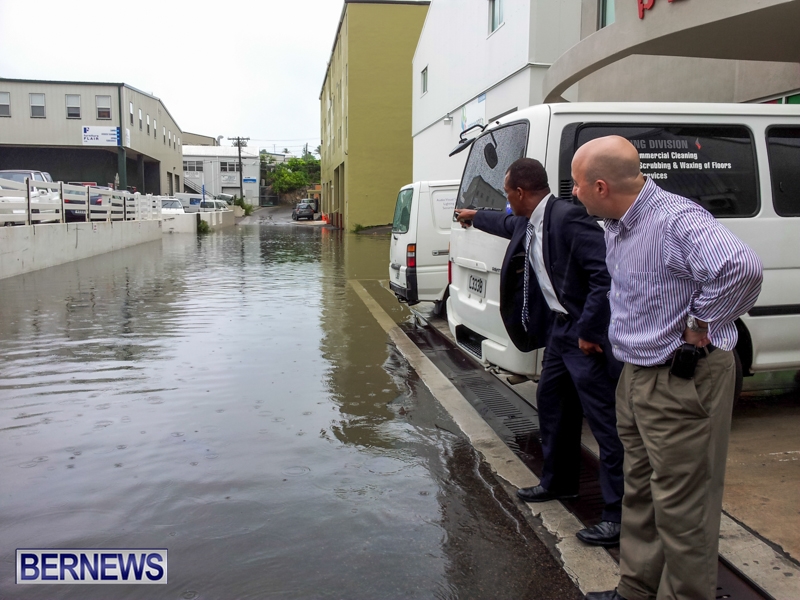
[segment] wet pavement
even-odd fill
[[[159,242],[0,281],[0,598],[491,598],[576,599],[580,595],[448,417],[388,339],[347,282],[358,278],[398,321],[409,314],[380,289],[388,258],[388,238],[344,234],[317,226],[284,225],[260,211],[245,225],[200,237],[173,235]],[[35,548],[169,548],[168,586],[27,586],[14,584],[14,549]]]

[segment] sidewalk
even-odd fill
[[[614,589],[619,577],[618,565],[610,553],[604,549],[583,545],[574,535],[583,525],[561,502],[528,504],[517,501],[515,492],[517,488],[534,485],[539,482],[534,475],[495,433],[448,379],[419,349],[359,282],[353,281],[351,285],[437,399],[446,409],[495,472],[511,498],[525,514],[531,515],[534,532],[553,550],[566,572],[583,592]],[[777,600],[797,600],[800,596],[800,567],[780,546],[759,536],[727,514],[723,514],[720,538],[720,556]],[[498,379],[535,407],[536,384],[530,381],[512,386],[501,374]],[[446,321],[426,312],[414,312],[443,337],[453,341]],[[582,440],[585,447],[597,455],[597,443],[586,428]],[[797,495],[785,486],[782,498],[796,505]],[[732,452],[739,441],[735,431],[731,441]],[[726,489],[726,511],[729,496]],[[781,516],[773,515],[773,521]]]

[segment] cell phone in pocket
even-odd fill
[[[701,355],[699,349],[691,344],[685,343],[676,350],[673,356],[672,364],[669,372],[677,377],[689,380],[693,378],[697,364]]]

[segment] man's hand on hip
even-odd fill
[[[469,209],[462,209],[454,211],[456,218],[463,228],[467,228],[472,226],[472,220],[477,211]]]
[[[684,332],[684,340],[688,343],[700,348],[704,347],[710,344],[710,340],[709,339],[706,331],[697,332],[687,327]]]
[[[589,355],[599,353],[603,353],[602,347],[598,344],[590,342],[584,340],[579,338],[579,348],[585,355]]]

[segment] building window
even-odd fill
[[[599,15],[599,27],[603,28],[612,24],[615,22],[615,0],[600,0]]]
[[[230,162],[220,161],[220,171],[225,172],[234,173],[239,171],[238,166],[238,162]]]
[[[153,121],[153,127],[154,139],[157,139],[157,122],[155,118]]]
[[[168,134],[168,146],[172,147],[172,140],[171,131],[169,131]]]
[[[67,118],[76,119],[81,119],[81,99],[80,95],[76,95],[66,94],[66,104]]]
[[[107,120],[112,118],[111,111],[111,96],[101,95],[96,96],[97,120]]]
[[[0,92],[0,117],[10,117],[10,92]]]
[[[489,0],[489,32],[491,33],[498,29],[503,23],[503,0]]]
[[[148,137],[150,133],[150,118],[149,114],[147,115],[146,116],[147,133]]]
[[[421,73],[421,84],[422,94],[427,93],[428,89],[428,69],[426,66]]]
[[[139,126],[140,132],[143,128],[143,124],[142,111],[140,108],[138,111],[138,116]]]
[[[164,127],[162,127],[163,141],[164,145],[166,145],[166,139],[167,141],[166,134],[166,128]]]
[[[133,125],[134,123],[134,111],[133,102],[130,102],[129,104],[130,116],[130,124]]]
[[[183,161],[184,169],[185,172],[203,172],[203,161]]]
[[[178,136],[177,141],[177,145],[180,146],[181,144],[180,138]]]
[[[31,118],[45,118],[45,94],[36,93],[29,94],[30,100]]]

